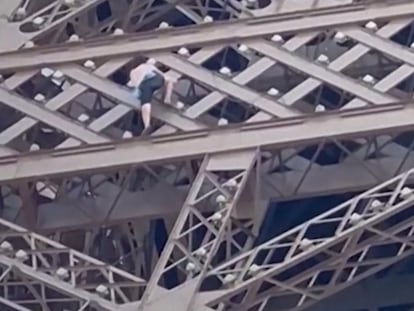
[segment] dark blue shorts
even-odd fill
[[[158,90],[163,87],[165,81],[163,76],[157,73],[153,77],[146,79],[142,82],[138,88],[139,90],[139,99],[141,103],[142,104],[151,103],[151,102],[154,92]]]

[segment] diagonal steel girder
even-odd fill
[[[55,114],[32,102],[1,88],[0,89],[0,95],[1,101],[12,108],[24,113],[33,119],[42,120],[54,128],[58,129],[82,141],[92,144],[97,144],[107,142],[109,142],[109,139],[105,138],[98,134],[83,128],[82,126],[71,121],[62,116]]]
[[[284,52],[262,41],[255,42],[266,47],[271,58],[264,56],[231,79],[233,84],[217,76],[205,74],[202,69],[196,68],[183,60],[171,55],[159,54],[157,60],[178,70],[206,85],[213,87],[214,91],[187,109],[184,114],[193,117],[197,117],[204,113],[225,98],[226,91],[234,97],[238,97],[259,108],[264,108],[245,122],[251,122],[270,119],[272,114],[276,113],[281,117],[298,113],[294,111],[282,110],[273,103],[273,107],[266,99],[240,88],[239,84],[244,85],[251,81],[271,67],[282,60],[277,56],[278,52]],[[327,69],[288,54],[291,58],[290,65],[300,71],[306,71],[311,77],[283,95],[277,102],[283,106],[290,106],[324,83],[331,84],[336,79],[336,85],[362,98],[369,99],[369,103],[382,104],[396,100],[392,96],[381,94],[377,91],[384,93],[408,76],[411,71],[407,69],[407,65],[403,65],[397,70],[385,78],[372,90],[361,84],[339,75],[335,75],[332,71],[341,71],[358,59],[367,54],[371,49],[359,43],[329,64]],[[317,36],[318,32],[300,33],[285,43],[282,48],[293,52]],[[411,19],[394,20],[377,31],[377,35],[387,38],[396,33],[410,23]],[[358,98],[345,105],[344,109],[369,104]],[[275,111],[270,114],[265,113],[265,107],[261,106],[261,102]],[[215,88],[217,84],[225,88],[225,92],[219,92]],[[312,78],[315,72],[319,72],[318,79]],[[248,47],[259,47],[254,43],[250,43]],[[165,133],[166,131],[161,130],[157,133]]]
[[[249,304],[238,310],[251,310],[259,307],[261,308],[277,306],[284,310],[304,310],[371,276],[413,255],[413,241],[412,237],[413,231],[412,225],[405,223],[403,227],[394,227],[389,236],[383,237],[378,241],[371,240],[360,247],[356,247],[353,251],[331,262],[317,265],[305,273],[301,273],[296,275],[287,281],[281,282],[269,278],[264,281],[281,288],[273,288],[263,291],[252,299]],[[383,258],[366,258],[368,253],[379,248],[387,248],[398,243],[399,244],[398,253],[391,256],[387,255]],[[324,273],[334,274],[334,278],[328,284],[315,284]],[[408,233],[409,237],[399,238],[400,235],[404,235]],[[235,307],[232,303],[231,311]],[[395,234],[398,238],[393,238]],[[382,255],[376,254],[377,257]]]
[[[378,20],[410,16],[414,9],[414,5],[410,3],[402,3],[390,6],[382,4],[376,5],[354,5],[322,10],[318,13],[317,9],[310,14],[305,13],[288,15],[281,19],[276,16],[268,16],[221,23],[215,23],[210,25],[196,26],[185,29],[158,30],[135,36],[127,36],[81,43],[67,44],[60,47],[38,48],[29,49],[11,53],[0,54],[0,70],[12,70],[45,66],[51,66],[61,63],[76,62],[81,60],[108,57],[133,55],[139,53],[151,53],[175,49],[182,46],[199,47],[206,45],[219,44],[224,41],[244,41],[273,34],[276,28],[279,33],[301,31],[309,31],[323,28],[357,23],[369,20]]]
[[[242,98],[257,107],[281,117],[294,115],[298,112],[286,110],[283,105],[291,105],[317,87],[321,85],[323,81],[331,81],[332,75],[330,71],[311,64],[307,72],[313,74],[314,69],[320,72],[321,81],[313,78],[308,79],[286,94],[278,102],[279,106],[275,106],[274,102],[250,91],[242,89],[238,84],[246,84],[276,63],[275,60],[264,57],[250,66],[232,79],[234,83],[208,73],[176,57],[161,54],[157,58],[162,62],[180,71],[204,84],[208,85],[214,89],[224,90],[232,96]],[[381,94],[362,85],[349,79],[334,75],[337,81],[336,86],[349,84],[349,91],[378,104],[394,101],[393,97]],[[221,92],[215,91],[190,107],[184,114],[192,118],[199,116],[215,105],[226,96]],[[361,44],[359,44],[327,66],[335,71],[341,70],[370,51],[370,49]],[[377,32],[378,36],[389,37],[410,23],[409,19],[391,21]],[[287,42],[283,47],[290,51],[294,51],[317,35],[317,32],[300,34]],[[384,92],[386,81],[395,81],[387,88],[396,84],[410,73],[405,65],[385,79],[378,90]],[[247,121],[247,122],[272,118],[269,114],[261,111]],[[190,57],[189,61],[196,60],[203,60],[197,55],[212,55],[204,49]],[[86,72],[82,72],[80,80],[86,83],[92,83],[85,81],[95,79],[90,75],[86,76]],[[295,66],[302,69],[304,60],[293,57]],[[360,103],[361,99],[356,99],[344,108],[355,106],[356,102]],[[171,132],[171,128],[164,128],[157,133]],[[273,56],[278,50],[266,45],[267,49],[271,49]],[[73,71],[69,74],[76,79],[76,75]],[[178,78],[179,74],[174,73],[174,78]],[[400,79],[390,79],[397,75]],[[103,84],[99,89],[103,91]],[[283,103],[281,108],[279,103]]]
[[[294,303],[285,310],[300,310],[306,306],[316,302],[361,279],[379,271],[414,252],[414,229],[413,222],[414,212],[413,208],[414,200],[413,190],[407,186],[414,171],[411,170],[376,187],[335,208],[312,219],[280,235],[210,271],[206,276],[220,281],[220,288],[210,292],[201,292],[198,297],[200,303],[206,303],[211,306],[227,306],[226,310],[241,309],[246,310],[263,305],[256,305],[256,298],[261,303],[271,296],[292,296]],[[380,245],[384,247],[394,245],[399,246],[385,255],[372,253],[375,247]],[[328,271],[333,271],[327,281],[316,283],[317,277]],[[326,230],[322,235],[315,235],[315,229],[324,225]],[[186,292],[185,285],[175,292]]]
[[[275,104],[273,100],[268,99],[253,91],[246,89],[209,72],[206,70],[201,69],[195,64],[190,63],[173,56],[166,55],[164,56],[156,56],[156,59],[165,64],[166,64],[175,71],[178,71],[191,77],[197,76],[198,80],[212,88],[212,89],[227,93],[237,98],[245,100],[251,103],[258,108],[274,116],[287,117],[291,117],[300,114],[292,110],[291,108]],[[86,73],[75,69],[63,69],[63,71],[90,86],[99,84],[91,76]],[[113,95],[121,100],[130,94],[120,94],[120,96],[116,96],[116,87]],[[99,90],[100,92],[107,93],[112,92],[112,87],[110,91],[105,91],[103,85]],[[171,119],[172,112],[163,119],[157,117],[163,121]],[[184,119],[174,111],[174,117]],[[193,124],[192,128],[188,126],[185,129],[197,129]],[[158,113],[158,117],[162,114]]]

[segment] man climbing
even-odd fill
[[[141,112],[144,129],[146,133],[151,124],[151,103],[154,93],[165,85],[166,87],[165,95],[164,99],[165,103],[170,104],[173,89],[174,81],[165,76],[165,74],[156,67],[156,61],[153,59],[148,59],[147,62],[139,65],[130,71],[130,79],[128,86],[134,88],[134,96],[141,101]]]

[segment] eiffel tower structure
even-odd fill
[[[412,292],[414,268],[414,2],[405,0],[23,0],[0,2],[0,310],[67,311],[157,311],[170,309],[180,311],[327,311],[414,311]],[[140,104],[127,86],[129,70],[153,58],[167,77],[175,81],[172,104],[162,102],[162,92],[157,93],[152,104],[152,126],[145,133],[140,118]]]

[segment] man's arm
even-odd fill
[[[164,100],[166,104],[171,104],[172,100],[172,96],[174,85],[176,82],[176,81],[167,76],[166,75],[166,74],[154,66],[154,70],[158,73],[163,76],[165,81],[166,86],[165,97],[164,95]]]
[[[175,82],[171,79],[167,78],[165,80],[166,85],[166,89],[165,96],[164,100],[166,104],[171,104],[172,99],[172,95]]]

